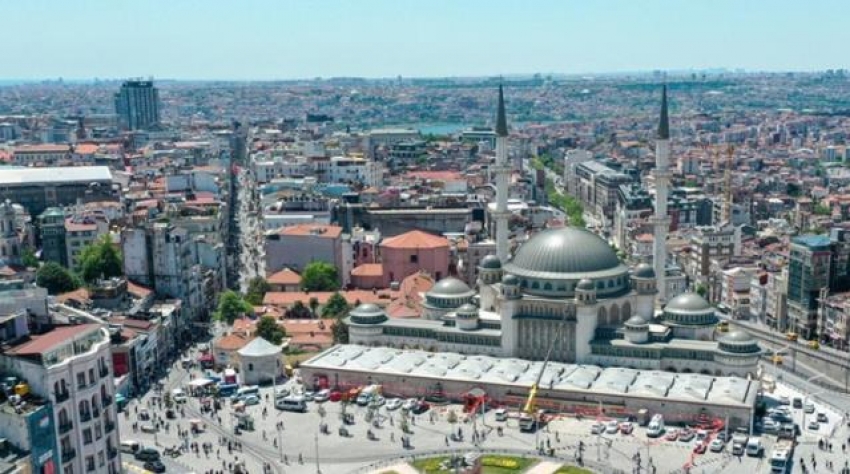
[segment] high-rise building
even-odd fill
[[[132,80],[123,83],[120,90],[115,96],[115,109],[119,119],[120,126],[127,130],[145,130],[159,124],[160,120],[159,98],[158,89],[154,86],[152,81]]]
[[[788,291],[787,295],[788,307],[789,330],[794,331],[808,338],[812,337],[817,330],[818,300],[822,289],[829,288],[830,282],[830,270],[832,257],[831,242],[828,236],[808,235],[792,238],[789,262]]]
[[[42,259],[45,261],[51,261],[63,266],[68,267],[68,261],[65,222],[65,214],[63,210],[55,207],[51,207],[44,211],[39,217],[39,222],[40,236],[42,247]]]

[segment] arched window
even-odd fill
[[[249,363],[249,368],[248,366],[249,371],[253,371],[254,369],[253,363]]]
[[[611,307],[609,317],[609,325],[614,325],[618,323],[620,315],[619,308],[617,304],[613,304]]]
[[[539,289],[539,283],[537,281],[533,281],[531,287],[533,289]]]
[[[597,324],[599,325],[603,325],[607,324],[607,311],[605,307],[600,306],[597,317]]]
[[[548,282],[544,284],[544,288],[543,289],[547,291],[551,291],[552,290],[552,286],[550,282],[549,284]]]
[[[631,316],[631,309],[630,302],[626,301],[623,305],[622,307],[621,316],[621,320],[624,321],[628,320]]]

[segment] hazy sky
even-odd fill
[[[543,72],[578,73],[727,67],[754,70],[805,70],[850,67],[850,0],[385,0],[132,0],[0,0],[0,31],[3,37],[0,58],[0,79],[71,78],[119,78],[150,75],[160,78],[197,79],[262,79],[346,76],[464,76]]]

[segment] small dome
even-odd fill
[[[709,303],[701,296],[695,293],[688,292],[678,295],[669,301],[664,308],[664,312],[687,313],[702,313],[713,309]]]
[[[495,255],[491,254],[484,257],[480,262],[479,266],[484,269],[489,269],[496,270],[502,268],[501,260]]]
[[[652,266],[646,263],[642,263],[637,265],[634,269],[633,273],[633,277],[640,278],[656,278],[655,272]]]
[[[740,330],[735,330],[724,336],[722,339],[724,342],[733,343],[746,343],[755,342],[753,338],[747,332]]]
[[[458,308],[456,312],[459,313],[476,313],[478,312],[478,308],[470,303],[467,303]]]
[[[472,292],[471,288],[464,282],[454,277],[447,277],[436,283],[428,292],[429,295],[438,296],[446,296],[450,297],[457,296],[462,296]]]
[[[510,274],[506,274],[502,279],[502,284],[508,286],[518,286],[519,284],[519,279],[514,275]]]
[[[725,352],[735,354],[756,354],[762,352],[756,341],[751,335],[744,331],[736,330],[731,332],[719,339],[719,349]]]
[[[355,324],[379,324],[385,322],[388,318],[384,310],[374,304],[366,303],[358,306],[349,313],[350,321]]]
[[[625,322],[625,326],[629,328],[644,328],[648,327],[648,322],[638,315],[634,315]]]
[[[595,285],[593,281],[589,279],[585,278],[580,280],[576,287],[576,289],[581,290],[590,291],[595,289]]]

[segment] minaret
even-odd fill
[[[509,184],[511,169],[508,163],[507,139],[508,132],[502,85],[500,84],[499,89],[496,128],[496,159],[494,170],[497,194],[495,217],[496,221],[496,242],[497,256],[502,262],[506,262],[508,258],[508,225],[509,213],[507,207]]]
[[[670,222],[667,211],[668,187],[670,178],[669,163],[670,146],[669,141],[669,123],[666,84],[662,91],[662,100],[660,118],[657,134],[656,147],[656,165],[653,173],[656,193],[655,198],[655,214],[652,220],[654,228],[654,244],[653,259],[654,269],[657,281],[658,301],[663,305],[666,301],[666,264],[667,254],[666,243]]]

